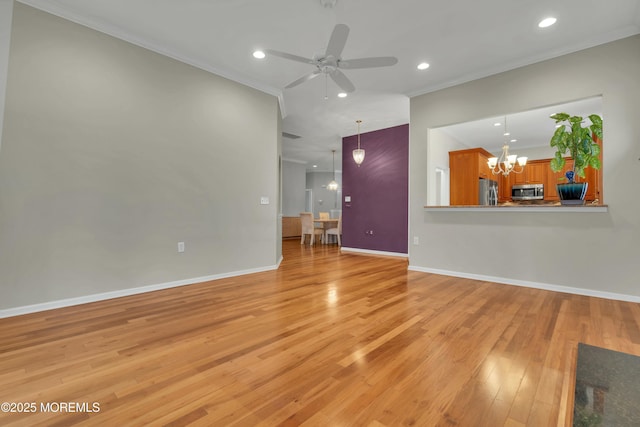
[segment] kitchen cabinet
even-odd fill
[[[558,202],[559,198],[556,187],[557,183],[567,182],[563,175],[573,167],[573,160],[567,159],[564,169],[560,172],[554,173],[550,167],[550,159],[533,160],[528,162],[522,173],[511,173],[507,176],[500,175],[494,175],[487,165],[487,159],[493,155],[481,148],[453,151],[449,153],[450,167],[450,205],[477,205],[479,188],[477,181],[481,178],[494,180],[498,181],[498,203],[511,202],[511,194],[512,186],[518,184],[544,184],[544,201],[553,202]],[[601,183],[601,171],[588,168],[585,171],[585,179],[578,178],[578,181],[587,181],[589,185],[585,198],[588,203],[598,199],[602,204]]]
[[[600,203],[602,203],[601,188],[601,170],[596,170],[592,168],[586,168],[585,171],[585,180],[590,183],[585,196],[585,201],[591,202],[596,200]]]
[[[295,217],[282,217],[282,238],[298,237],[302,236],[301,235],[301,220],[299,216]]]
[[[566,179],[564,179],[565,173],[572,168],[573,162],[572,160],[567,160],[564,167],[562,171],[558,172],[553,172],[550,167],[547,168],[545,188],[545,195],[544,200],[549,201],[560,201],[557,190],[556,184],[566,182]]]
[[[479,179],[483,178],[496,180],[496,176],[493,176],[487,165],[488,158],[493,157],[491,153],[481,148],[470,149],[453,151],[449,152],[450,184],[450,205],[478,205],[479,200]]]
[[[515,178],[514,174],[510,174],[505,176],[501,174],[496,176],[498,177],[498,202],[500,203],[511,202],[511,189],[514,183]]]
[[[478,174],[479,178],[487,179],[496,180],[496,176],[492,174],[487,162],[489,157],[494,157],[492,156],[488,157],[484,155],[478,154]]]
[[[549,160],[534,160],[527,163],[522,173],[513,173],[514,177],[514,184],[544,184],[546,176],[546,168],[548,168]],[[519,168],[518,166],[515,168]]]
[[[520,184],[544,184],[546,177],[546,167],[548,167],[548,162],[546,165],[541,161],[531,161],[526,165],[521,173],[517,173],[513,172],[506,176],[501,174],[494,178],[498,180],[498,203],[511,202],[511,190],[513,185]],[[515,167],[519,170],[519,166]]]

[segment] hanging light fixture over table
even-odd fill
[[[518,173],[522,173],[527,162],[527,157],[519,157],[515,154],[509,154],[509,146],[506,140],[510,134],[507,129],[507,119],[505,115],[504,122],[504,132],[505,140],[500,157],[492,157],[488,159],[487,163],[493,174],[496,175],[501,174],[507,177],[511,172]],[[515,168],[519,165],[519,169]]]
[[[333,180],[327,185],[327,189],[333,191],[337,191],[338,189],[338,184],[336,180],[335,179],[335,151],[337,150],[332,150],[333,160]]]
[[[362,120],[356,120],[358,127],[357,142],[358,140],[358,148],[353,150],[353,158],[355,162],[358,166],[359,167],[363,161],[365,157],[365,150],[360,147],[360,125],[362,122]]]

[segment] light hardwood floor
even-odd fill
[[[0,402],[37,403],[37,413],[0,413],[0,425],[57,426],[78,424],[108,426],[140,425],[249,426],[261,425],[356,426],[562,426],[570,420],[577,342],[581,342],[640,355],[640,305],[408,271],[406,260],[339,253],[335,246],[301,246],[298,240],[284,241],[284,261],[278,270],[0,320]],[[42,412],[39,404],[50,402],[99,403],[99,412],[58,414]]]

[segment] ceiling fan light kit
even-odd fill
[[[395,65],[398,61],[396,57],[374,57],[342,60],[341,55],[344,48],[350,31],[348,26],[344,24],[337,24],[333,30],[326,51],[323,55],[315,55],[311,58],[307,58],[292,54],[271,49],[264,50],[268,54],[297,62],[313,65],[316,69],[285,86],[286,89],[295,87],[322,74],[331,78],[344,93],[349,93],[355,91],[355,86],[350,80],[340,69],[358,69],[382,67]]]

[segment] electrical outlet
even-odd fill
[[[265,196],[262,196],[260,201],[261,205],[267,205],[271,202],[269,202],[269,197]]]
[[[419,245],[419,238],[418,236],[414,236],[413,239],[413,244],[415,245]]]
[[[183,253],[185,250],[185,243],[183,242],[178,242],[178,253]]]

